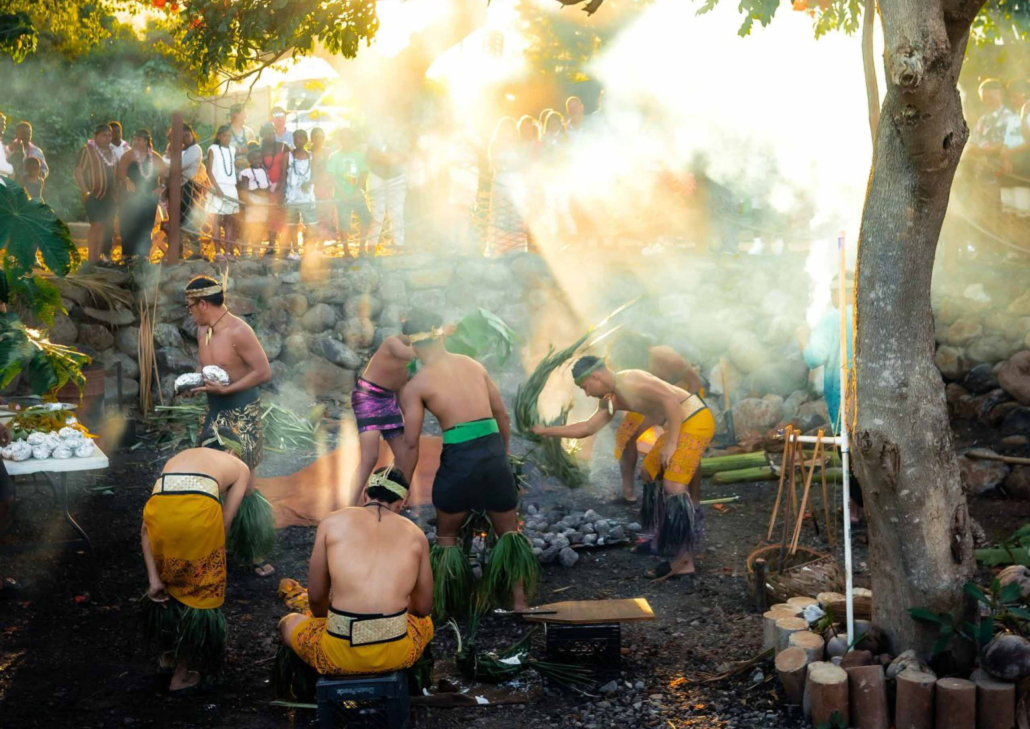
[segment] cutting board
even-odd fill
[[[523,615],[524,620],[535,622],[570,624],[592,624],[649,621],[654,619],[654,614],[646,599],[641,597],[629,599],[573,601],[565,601],[536,606],[534,610],[554,612],[546,615]]]

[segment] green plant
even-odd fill
[[[484,363],[493,360],[500,368],[506,364],[519,340],[518,336],[500,317],[485,309],[480,308],[458,322],[455,333],[447,337],[446,348],[450,353],[466,355]]]
[[[834,712],[830,717],[828,722],[817,725],[816,729],[848,729],[848,725],[839,712]]]
[[[1023,525],[1006,539],[1001,541],[998,547],[983,548],[975,550],[975,558],[986,566],[994,566],[1014,564],[1030,566],[1030,523]]]
[[[909,608],[909,615],[916,621],[938,629],[938,636],[932,647],[932,658],[948,650],[954,639],[964,639],[982,649],[994,636],[996,627],[1023,635],[1026,631],[1026,624],[1030,619],[1030,611],[1021,606],[1020,586],[1012,582],[1001,588],[999,580],[995,577],[988,593],[973,582],[965,582],[964,593],[975,600],[980,613],[978,623],[964,620],[960,616],[945,612],[936,613],[926,608]]]

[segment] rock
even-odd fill
[[[198,326],[191,316],[186,316],[181,322],[179,326],[181,332],[191,339],[196,341],[197,337]]]
[[[942,376],[947,379],[956,380],[961,378],[968,369],[968,365],[962,350],[959,348],[948,346],[942,346],[937,349],[935,356],[935,363]]]
[[[282,283],[281,278],[274,276],[254,276],[237,279],[235,288],[231,293],[254,297],[260,297],[267,300],[274,296],[278,291]]]
[[[595,523],[597,521],[601,518],[593,509],[588,509],[583,516],[583,521],[591,523]]]
[[[607,536],[610,541],[616,541],[621,540],[626,538],[625,528],[621,525],[616,525],[609,533]]]
[[[583,535],[582,543],[586,545],[594,545],[597,541],[598,538],[596,534],[588,533]]]
[[[543,549],[546,545],[546,542],[542,539],[538,538],[534,538],[530,541],[534,547]]]
[[[50,328],[48,334],[50,341],[56,344],[67,345],[74,344],[78,338],[78,328],[75,323],[65,314],[57,313],[54,317],[54,323]]]
[[[120,327],[114,335],[114,341],[116,346],[119,351],[134,359],[138,359],[138,349],[139,331],[136,326]],[[80,343],[82,341],[80,327]],[[192,317],[187,318],[192,322]]]
[[[81,324],[78,328],[78,343],[99,352],[109,349],[115,342],[115,337],[107,327],[99,324]]]
[[[582,532],[573,532],[569,534],[566,536],[571,544],[582,544],[585,536]]]
[[[277,388],[278,383],[285,382],[288,376],[289,369],[285,363],[279,360],[270,362],[270,367],[272,375],[271,380],[263,385],[263,387]]]
[[[178,327],[173,324],[165,323],[160,323],[155,326],[153,332],[154,340],[156,347],[184,347],[183,339]]]
[[[763,395],[773,394],[782,397],[787,397],[796,391],[806,386],[808,378],[809,371],[799,353],[797,357],[782,357],[763,365],[745,379],[745,388],[754,394]],[[781,415],[781,419],[790,419]]]
[[[135,314],[130,310],[120,307],[110,310],[93,308],[87,306],[82,309],[89,318],[106,324],[112,326],[125,326],[133,324],[136,320]]]
[[[321,340],[322,355],[330,362],[349,370],[359,370],[362,364],[362,359],[351,349],[341,342],[330,338],[326,338]]]
[[[407,303],[408,296],[406,284],[402,276],[395,274],[387,274],[383,278],[380,284],[378,295],[384,302],[403,305]]]
[[[348,298],[344,306],[344,318],[356,317],[366,319],[376,319],[381,313],[383,306],[382,301],[377,297],[370,294],[362,294]]]
[[[552,545],[557,547],[560,549],[564,549],[569,547],[571,543],[569,539],[563,534],[557,534],[553,539],[551,543]]]
[[[1004,482],[1005,489],[1013,498],[1025,501],[1030,501],[1030,466],[1021,465],[1013,468]]]
[[[783,399],[775,395],[768,398],[746,398],[737,403],[733,408],[733,419],[737,437],[741,439],[752,437],[761,437],[768,430],[776,425],[781,420]]]
[[[630,522],[626,527],[627,531],[634,533],[638,533],[642,531],[642,525],[636,522]]]
[[[280,275],[279,277],[282,283],[291,285],[300,283],[302,279],[301,272],[299,271],[291,271]]]
[[[1002,435],[1024,434],[1030,432],[1030,407],[1018,407],[1011,410],[1005,417],[1000,430]]]
[[[576,564],[580,558],[577,552],[568,547],[560,549],[558,557],[561,567],[570,568]]]
[[[283,343],[283,339],[276,331],[262,329],[255,331],[257,338],[269,360],[273,360],[278,357],[282,349]]]
[[[240,316],[247,316],[255,314],[259,309],[255,300],[251,298],[238,295],[234,295],[229,302],[233,314]]]
[[[165,399],[165,403],[168,404],[172,402],[174,395],[174,385],[177,375],[171,373],[165,375],[161,378],[160,387]]]
[[[409,297],[409,303],[412,309],[425,309],[437,313],[441,313],[446,308],[446,301],[444,292],[440,289],[427,289],[429,290],[413,291]]]
[[[338,322],[333,330],[350,349],[366,349],[372,345],[375,339],[376,331],[374,324],[369,319],[360,319],[355,316]]]
[[[980,666],[990,675],[1001,680],[1015,682],[1030,675],[1030,641],[1020,636],[1012,634],[998,634],[980,651]]]
[[[827,641],[826,648],[826,655],[831,658],[843,656],[847,650],[848,645],[846,635],[842,635],[838,634]]]
[[[554,546],[550,546],[542,551],[542,552],[538,557],[539,562],[543,565],[547,565],[552,563],[557,559],[560,550]]]
[[[975,496],[994,489],[1003,482],[1011,470],[1006,463],[996,461],[970,458],[966,456],[959,456],[958,461],[962,486],[967,495]],[[993,451],[987,450],[986,453],[996,455]]]
[[[479,307],[495,313],[501,309],[510,299],[510,295],[503,290],[493,289],[480,289],[474,292],[475,305]]]
[[[948,328],[947,337],[948,343],[952,345],[961,346],[966,344],[983,335],[983,328],[978,319],[973,317],[961,317]]]
[[[413,291],[438,288],[446,288],[451,281],[453,271],[450,267],[438,266],[432,266],[423,269],[410,271],[407,275],[407,286]]]
[[[730,339],[727,355],[732,364],[746,374],[754,373],[774,359],[769,352],[758,340],[754,335],[746,331],[737,331]]]
[[[355,372],[341,368],[325,360],[317,358],[312,358],[301,363],[295,368],[292,380],[309,393],[313,395],[339,400],[346,400],[354,386],[356,376]]]
[[[855,620],[855,633],[859,636],[864,636],[854,646],[854,650],[864,650],[868,651],[873,655],[877,655],[883,651],[886,647],[886,636],[884,632],[880,627],[865,620]]]
[[[797,415],[799,407],[807,401],[808,397],[808,393],[804,389],[800,389],[790,394],[784,401],[782,407],[782,420],[787,421],[791,421]],[[805,381],[807,382],[807,372]]]
[[[395,304],[388,304],[384,306],[379,318],[379,326],[396,329],[403,327],[402,326],[405,308]]]
[[[292,317],[297,318],[302,317],[307,311],[309,307],[309,303],[307,298],[304,294],[293,292],[281,297],[282,304]]]
[[[379,272],[369,264],[359,264],[352,267],[347,276],[353,291],[357,293],[369,293],[376,290],[379,285]]]
[[[608,695],[616,693],[619,689],[618,682],[613,680],[599,688],[600,693]]]
[[[308,358],[309,352],[309,335],[302,333],[297,333],[287,337],[283,345],[281,352],[281,358],[288,364],[295,364]]]
[[[575,529],[580,527],[585,520],[585,513],[578,513],[574,512],[566,516],[564,520],[568,526]]]
[[[105,371],[105,376],[116,376],[118,363],[122,364],[122,378],[139,379],[140,367],[135,360],[116,350],[110,350],[99,356],[99,364],[103,364]]]
[[[372,349],[378,349],[386,338],[401,334],[401,328],[380,327],[376,329],[372,345]]]
[[[983,394],[995,389],[999,386],[998,379],[995,377],[993,367],[988,364],[980,364],[975,367],[966,374],[962,381],[962,386],[968,391],[975,394]]]
[[[122,403],[134,402],[139,397],[140,387],[138,381],[127,377],[122,377]],[[105,377],[104,384],[104,397],[106,401],[118,402],[118,380],[114,377]]]
[[[1005,361],[999,369],[997,375],[998,384],[1017,401],[1023,405],[1030,405],[1030,350],[1025,350],[1015,354]]]
[[[1022,565],[1010,565],[1001,571],[997,576],[999,583],[1002,588],[1011,583],[1015,583],[1019,585],[1020,589],[1020,596],[1025,599],[1030,597],[1030,568]]]
[[[970,361],[975,362],[994,364],[1003,360],[1010,354],[1011,349],[1006,339],[995,335],[980,337],[966,347],[966,354]]]
[[[1020,316],[1030,316],[1030,291],[1024,293],[1010,303],[1006,310],[1008,313]]]
[[[319,303],[309,309],[303,316],[300,321],[303,328],[310,332],[319,333],[332,328],[337,322],[337,316],[336,312],[330,305],[323,303]]]
[[[873,659],[872,653],[867,650],[853,650],[843,655],[840,667],[844,668],[864,666],[872,665]]]
[[[352,295],[353,290],[348,280],[345,279],[315,284],[306,287],[306,291],[311,299],[316,302],[337,305],[343,305]]]
[[[195,357],[188,354],[180,348],[170,347],[156,349],[155,356],[159,370],[163,373],[174,373],[179,374],[194,371],[198,362]]]
[[[803,432],[807,432],[816,428],[829,422],[826,405],[824,400],[820,399],[815,401],[805,403],[799,406],[797,414],[793,419],[794,425]]]
[[[925,662],[920,659],[914,650],[909,650],[905,651],[896,657],[890,664],[886,670],[886,675],[889,680],[893,680],[901,673],[906,670],[910,670],[936,675]]]
[[[604,519],[600,519],[594,523],[594,528],[596,533],[600,536],[607,536],[611,528],[610,523]]]

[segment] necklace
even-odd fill
[[[246,136],[246,127],[243,128],[241,132],[241,136],[237,136],[236,132],[234,128],[230,127],[231,131],[232,140],[236,145],[238,147],[246,147],[247,141]]]
[[[385,506],[383,503],[375,501],[371,501],[368,503],[363,505],[364,507],[373,506],[378,507],[378,520],[381,521],[381,515],[382,517],[381,510]]]
[[[303,160],[298,160],[295,156],[291,155],[290,167],[296,176],[303,178],[310,174],[311,166],[311,159],[310,155],[307,159],[308,164],[306,169],[302,172],[299,169],[297,163]]]
[[[219,144],[216,146],[221,160],[223,169],[227,177],[231,177],[233,174],[233,157],[232,150]],[[229,156],[225,156],[227,152]]]
[[[98,145],[94,145],[94,146],[105,165],[112,167],[116,164],[117,160],[114,152],[109,146],[106,152]]]
[[[227,309],[212,325],[211,324],[208,328],[205,339],[205,345],[209,345],[212,335],[214,329],[221,320],[229,313]]]
[[[143,162],[140,162],[137,154],[137,164],[139,167],[142,177],[146,179],[149,178],[153,168],[153,160],[151,155],[148,150]]]

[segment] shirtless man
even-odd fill
[[[351,395],[351,403],[357,424],[360,454],[359,464],[354,474],[349,493],[356,495],[367,481],[379,457],[380,435],[391,448],[398,468],[410,478],[416,465],[417,453],[413,453],[404,446],[404,419],[399,405],[398,394],[409,380],[408,366],[417,356],[408,338],[403,335],[387,336],[373,355],[362,375],[358,377]],[[455,330],[452,326],[445,329],[449,332]]]
[[[535,426],[534,432],[543,436],[567,438],[584,438],[594,434],[611,422],[617,410],[642,414],[645,421],[662,424],[664,432],[643,462],[646,482],[642,510],[643,524],[657,529],[657,546],[661,552],[674,557],[672,562],[662,562],[654,572],[656,577],[694,575],[694,549],[701,538],[700,507],[688,496],[688,486],[700,464],[700,460],[714,433],[714,420],[700,397],[642,370],[625,370],[614,374],[599,357],[583,356],[574,363],[572,373],[576,383],[587,395],[601,400],[597,410],[587,421],[563,426]],[[662,489],[659,493],[657,483],[660,479]]]
[[[319,524],[309,565],[308,611],[288,614],[279,623],[282,641],[321,675],[385,673],[410,667],[417,661],[432,637],[433,577],[430,565],[428,541],[418,526],[398,514],[407,496],[407,481],[396,467],[378,469],[368,480],[362,506],[345,508],[329,515]],[[284,579],[279,593],[288,592],[293,581]],[[305,601],[290,597],[290,605],[302,606]]]
[[[263,458],[261,415],[258,386],[271,379],[270,365],[258,339],[248,324],[228,311],[221,283],[208,276],[197,276],[187,283],[185,294],[188,309],[197,325],[199,369],[209,365],[221,367],[229,376],[230,384],[225,385],[209,381],[190,393],[207,392],[208,410],[202,427],[200,442],[207,447],[226,450],[225,440],[237,444],[233,449],[250,469],[256,468]],[[275,571],[265,560],[274,544],[274,522],[269,504],[257,491],[243,502],[241,523],[247,525],[238,542],[230,537],[230,548],[236,557],[254,566],[256,574],[265,578]]]
[[[434,567],[448,565],[435,574],[436,580],[457,579],[463,584],[471,585],[468,561],[457,546],[459,531],[470,510],[485,510],[498,537],[483,577],[488,591],[496,598],[511,596],[515,610],[524,610],[535,583],[537,563],[528,540],[518,531],[517,488],[507,456],[511,423],[498,388],[481,364],[466,356],[447,352],[441,317],[428,311],[414,311],[405,322],[403,329],[423,367],[401,392],[400,401],[405,420],[404,439],[413,456],[407,463],[412,469],[416,463],[425,410],[432,412],[443,430],[443,448],[431,495],[437,514],[437,543],[434,547]],[[437,615],[460,614],[465,605],[436,605]],[[444,588],[439,592],[454,594],[462,591]],[[452,568],[463,572],[455,579]]]
[[[174,670],[169,689],[175,694],[198,684],[201,672],[217,673],[225,651],[225,623],[221,615],[226,585],[225,555],[227,538],[245,496],[252,493],[251,472],[241,460],[230,454],[206,448],[193,448],[175,455],[166,463],[144,508],[141,543],[149,581],[144,620],[148,640],[159,645],[161,669]],[[211,636],[216,636],[216,645],[211,644]]]

